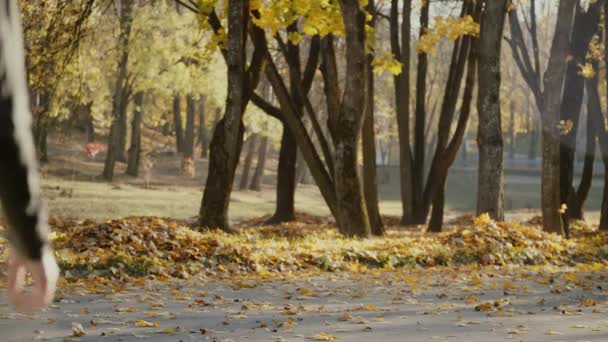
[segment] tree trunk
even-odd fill
[[[92,107],[92,103],[88,103],[90,104],[83,105],[85,128],[86,141],[89,143],[94,142],[96,137],[94,122],[91,112]]]
[[[513,99],[510,103],[510,108],[509,129],[509,138],[510,142],[509,147],[509,157],[512,161],[515,157],[516,140],[515,127],[515,102]]]
[[[577,190],[572,189],[568,204],[568,208],[570,219],[584,220],[584,213],[583,208],[591,187],[593,178],[594,167],[596,151],[597,147],[596,130],[590,113],[592,109],[588,103],[587,127],[586,136],[586,149],[584,161],[583,173]]]
[[[246,190],[249,182],[249,176],[253,161],[257,145],[258,135],[253,133],[248,140],[248,149],[244,164],[243,165],[243,170],[240,181],[239,190]]]
[[[263,180],[267,155],[269,139],[268,136],[264,136],[258,150],[258,159],[255,171],[250,184],[249,189],[253,191],[261,191],[262,180]]]
[[[204,228],[217,228],[229,232],[236,232],[229,226],[228,215],[228,210],[235,172],[241,151],[244,131],[242,117],[248,102],[247,96],[249,91],[246,86],[246,47],[249,12],[248,2],[230,1],[228,5],[228,30],[226,63],[228,68],[228,92],[225,116],[218,124],[212,140],[210,150],[209,170],[200,211],[200,226]]]
[[[141,135],[143,116],[144,93],[140,91],[135,94],[134,102],[135,108],[132,121],[131,130],[132,128],[131,139],[131,145],[128,152],[128,157],[127,174],[132,176],[137,177],[139,173],[140,162],[142,150],[141,143]]]
[[[418,54],[416,89],[415,126],[415,138],[414,151],[413,170],[414,174],[413,179],[413,219],[412,223],[417,224],[424,224],[426,221],[426,215],[423,203],[423,198],[425,175],[425,162],[426,140],[425,132],[426,124],[426,102],[427,94],[426,87],[428,67],[428,55],[423,52]],[[420,16],[420,27],[419,36],[421,37],[427,33],[429,22],[430,1],[423,1]]]
[[[294,200],[296,184],[296,177],[297,147],[295,139],[287,127],[284,126],[279,155],[279,161],[277,177],[276,204],[275,213],[267,224],[278,224],[284,222],[295,221],[295,200]]]
[[[206,123],[206,100],[204,96],[200,98],[199,109],[199,131],[198,138],[201,148],[201,158],[206,159],[208,156],[209,145],[208,140],[208,133]]]
[[[500,92],[501,78],[500,72],[501,50],[505,17],[508,1],[504,0],[486,1],[481,23],[479,46],[478,103],[479,122],[478,127],[479,163],[478,181],[477,214],[488,213],[492,218],[500,221],[504,220],[504,185],[503,162],[503,144],[501,124]]]
[[[340,5],[343,15],[346,34],[346,64],[345,89],[342,103],[337,119],[337,125],[335,133],[335,186],[338,203],[339,227],[342,234],[351,237],[355,236],[366,237],[371,236],[371,230],[359,175],[358,160],[358,144],[361,133],[366,99],[366,77],[365,73],[367,60],[365,49],[366,38],[365,29],[365,15],[361,8],[358,0],[341,0]]]
[[[128,129],[127,116],[127,105],[125,101],[122,106],[119,113],[119,117],[117,122],[118,126],[118,132],[116,152],[116,160],[120,162],[126,162],[127,160],[126,156],[127,136]],[[129,95],[127,93],[128,91],[125,87],[123,97],[124,102]]]
[[[181,100],[179,95],[175,95],[173,99],[173,106],[174,126],[176,142],[176,149],[178,153],[182,153],[184,149],[184,137],[182,120],[181,111]]]
[[[599,229],[603,231],[608,231],[608,132],[605,125],[606,121],[605,117],[602,111],[601,101],[599,93],[598,77],[597,74],[594,78],[585,80],[588,98],[588,114],[593,122],[599,143],[602,159],[604,166],[604,185],[603,196],[600,215],[600,222]],[[597,63],[594,63],[595,70],[598,70]]]
[[[455,41],[451,59],[448,80],[445,87],[436,137],[430,146],[435,145],[435,153],[433,157],[424,193],[424,201],[423,205],[425,218],[433,204],[433,218],[429,224],[428,231],[433,232],[440,232],[442,228],[445,190],[449,169],[453,163],[464,138],[471,111],[472,101],[477,71],[477,40],[470,36],[460,37]],[[471,2],[463,2],[461,17],[472,14],[474,20],[478,23],[482,7],[482,2]],[[467,69],[467,73],[460,114],[452,139],[450,137],[453,126],[453,122],[457,108],[458,100],[465,69]]]
[[[194,99],[191,95],[187,96],[186,123],[186,128],[184,136],[183,146],[183,150],[182,154],[184,159],[193,159],[194,155],[195,135],[196,104]]]
[[[410,112],[409,108],[410,88],[410,62],[411,0],[405,0],[401,2],[397,0],[392,0],[391,4],[390,23],[391,48],[393,53],[402,64],[402,74],[394,76],[397,120],[398,126],[400,169],[400,185],[402,204],[402,224],[411,224],[415,223],[414,216],[414,204],[415,200],[412,191],[414,183],[413,174],[413,160],[410,142]],[[399,4],[402,3],[402,9],[401,22],[399,19]],[[398,37],[401,36],[401,43]]]
[[[577,0],[561,0],[558,9],[556,28],[547,69],[544,76],[544,91],[542,111],[543,145],[543,163],[541,192],[542,196],[543,227],[545,231],[567,236],[569,232],[564,230],[561,219],[562,202],[560,197],[560,131],[558,125],[563,83],[565,76],[567,57],[569,53],[570,35],[572,30],[573,14]]]
[[[120,59],[118,62],[118,71],[112,102],[112,120],[108,142],[106,158],[104,165],[103,178],[108,181],[112,181],[114,176],[114,170],[116,161],[124,154],[125,145],[121,145],[121,134],[126,139],[126,131],[122,132],[122,128],[126,129],[126,124],[122,125],[122,119],[126,120],[126,113],[128,97],[127,72],[129,56],[128,48],[132,24],[132,20],[133,0],[123,0],[120,4],[120,32],[119,39]]]
[[[51,103],[50,96],[47,92],[39,92],[36,98],[36,102],[34,106],[36,113],[34,124],[34,139],[38,160],[42,163],[46,163],[49,161],[48,154],[48,132],[49,122],[51,119],[48,115]]]
[[[562,215],[564,230],[569,235],[570,218],[575,214],[582,216],[582,204],[577,197],[576,193],[572,193],[576,145],[579,121],[584,91],[584,79],[579,73],[579,66],[586,63],[586,56],[592,37],[598,30],[600,12],[599,3],[593,3],[585,13],[580,6],[576,6],[576,11],[569,54],[572,58],[567,62],[564,90],[561,101],[560,120],[572,123],[572,129],[561,134],[560,141],[560,191],[561,203],[569,203],[568,209]]]
[[[379,198],[378,193],[376,143],[374,122],[375,106],[375,94],[374,77],[372,64],[373,60],[373,55],[368,55],[366,68],[367,76],[367,101],[362,132],[363,168],[363,182],[367,211],[372,234],[376,236],[382,236],[386,234],[379,209]],[[368,4],[368,11],[373,14],[375,9],[374,1],[370,0]],[[369,25],[375,27],[375,17]]]

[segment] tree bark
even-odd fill
[[[427,94],[426,87],[428,68],[428,57],[426,53],[422,52],[418,54],[416,89],[415,131],[413,170],[414,174],[413,179],[413,222],[415,224],[424,224],[426,221],[426,215],[423,203],[423,198],[425,175],[425,162],[426,140],[425,130],[426,126],[426,102]],[[429,22],[430,1],[423,1],[420,16],[420,25],[419,38],[427,33]]]
[[[608,231],[608,132],[605,124],[606,120],[602,110],[600,97],[598,87],[598,78],[596,74],[595,78],[585,80],[588,97],[589,114],[596,129],[597,136],[599,143],[602,159],[604,166],[604,184],[603,197],[601,207],[599,229],[602,231]],[[593,66],[597,69],[597,63]]]
[[[118,131],[116,153],[116,160],[120,162],[127,162],[126,154],[127,138],[128,126],[127,103],[126,103],[128,96],[128,91],[126,88],[122,90],[126,93],[122,94],[124,102],[119,113],[118,122],[117,120],[118,127]]]
[[[340,0],[340,6],[344,20],[346,35],[346,74],[344,95],[337,121],[337,125],[335,133],[335,183],[336,195],[338,200],[339,228],[342,234],[349,236],[367,237],[371,235],[371,231],[358,168],[358,144],[361,133],[366,99],[366,77],[365,73],[367,60],[365,49],[366,36],[365,29],[365,14],[361,9],[358,0]]]
[[[246,190],[249,182],[249,176],[253,161],[253,157],[254,157],[257,145],[258,135],[253,133],[248,140],[248,149],[244,164],[243,165],[243,170],[240,181],[239,190]]]
[[[199,128],[198,141],[201,147],[201,158],[205,159],[208,157],[209,147],[208,136],[208,132],[206,124],[206,100],[203,95],[200,100],[199,107]]]
[[[363,168],[363,182],[367,211],[372,234],[376,236],[382,236],[386,234],[379,209],[379,198],[378,193],[376,143],[374,114],[375,110],[375,94],[374,77],[372,64],[374,56],[370,54],[367,58],[366,73],[367,71],[367,102],[362,132]],[[375,28],[375,0],[369,0],[367,9],[373,16],[372,21],[368,24]]]
[[[143,117],[144,93],[140,91],[135,94],[134,101],[135,107],[131,127],[132,131],[131,136],[131,145],[128,152],[128,157],[127,174],[132,176],[137,177],[139,173],[141,155],[142,151],[141,142],[141,132]]]
[[[543,227],[545,231],[568,236],[568,232],[563,229],[560,212],[563,204],[560,194],[560,144],[559,115],[562,93],[562,88],[564,81],[572,27],[574,9],[577,2],[576,0],[561,0],[558,9],[556,28],[547,69],[544,76],[544,88],[542,112],[543,144],[543,163],[541,192],[542,196]]]
[[[265,168],[267,157],[268,146],[269,140],[268,136],[264,136],[259,147],[258,152],[258,159],[255,171],[250,184],[249,189],[253,191],[261,191],[262,182],[263,180]]]
[[[589,104],[589,100],[588,103],[587,127],[586,136],[586,149],[584,161],[583,173],[577,190],[571,189],[571,194],[568,203],[568,208],[570,219],[584,220],[584,212],[583,207],[589,193],[592,184],[596,151],[597,147],[596,139],[597,135],[595,127],[592,118],[590,114],[593,109]]]
[[[510,107],[509,130],[509,156],[512,161],[515,157],[516,142],[515,123],[515,114],[516,109],[515,100],[510,101]]]
[[[295,199],[296,177],[297,147],[296,142],[290,130],[284,127],[281,141],[281,145],[279,153],[279,160],[277,176],[276,203],[275,212],[267,224],[276,224],[293,221],[295,220]]]
[[[402,64],[402,70],[401,74],[394,77],[396,106],[398,129],[400,166],[400,178],[401,182],[400,186],[402,203],[402,218],[401,223],[405,225],[415,223],[414,216],[414,204],[415,200],[412,189],[414,184],[413,169],[413,160],[410,142],[410,112],[409,108],[410,88],[410,58],[411,4],[411,0],[405,0],[401,2],[397,0],[392,0],[391,4],[390,21],[390,38],[392,51],[395,56]],[[402,7],[401,22],[399,19],[399,4],[402,3]]]
[[[573,182],[575,154],[580,115],[584,91],[584,79],[579,73],[579,65],[586,64],[586,56],[592,36],[598,31],[600,12],[599,2],[590,5],[588,11],[583,11],[580,6],[576,6],[576,11],[570,46],[570,54],[571,58],[567,63],[564,90],[561,103],[560,120],[572,123],[572,129],[567,132],[561,134],[560,141],[560,195],[562,203],[569,203],[568,208],[562,215],[564,230],[569,235],[570,218],[575,215],[582,216],[582,208],[584,203],[577,198],[577,194],[573,192]]]
[[[209,170],[200,211],[200,226],[204,228],[217,228],[232,233],[236,232],[229,226],[228,215],[228,210],[235,172],[241,150],[244,131],[242,117],[247,105],[250,90],[247,86],[248,82],[246,70],[246,48],[249,13],[248,1],[229,1],[228,6],[228,33],[226,55],[226,62],[228,69],[228,92],[225,116],[218,124],[211,145],[211,153],[209,163]],[[249,84],[252,90],[255,84]]]
[[[486,1],[481,23],[479,46],[479,72],[478,76],[479,92],[477,105],[479,114],[478,135],[479,159],[477,210],[477,214],[488,213],[492,218],[500,221],[504,220],[504,184],[503,161],[503,144],[501,124],[500,91],[501,79],[500,66],[504,24],[508,0],[494,0]]]
[[[181,109],[181,99],[179,95],[175,95],[173,99],[173,108],[174,126],[176,142],[176,149],[178,153],[182,153],[184,149],[184,136],[182,120]]]
[[[129,54],[128,48],[132,24],[132,20],[133,0],[123,0],[120,5],[120,31],[119,40],[120,58],[118,62],[118,73],[114,90],[112,105],[112,120],[108,142],[108,148],[104,165],[103,178],[108,181],[112,181],[114,176],[114,170],[116,161],[124,154],[124,146],[121,142],[121,135],[126,134],[123,130],[127,126],[121,122],[126,119],[126,111],[128,103],[129,92],[127,78]]]
[[[184,136],[183,146],[183,150],[182,154],[184,159],[193,159],[194,155],[195,135],[195,129],[196,107],[196,103],[192,95],[187,96],[186,121],[186,128]]]
[[[423,201],[424,216],[427,217],[431,203],[433,206],[432,217],[427,231],[434,232],[440,232],[442,228],[445,202],[445,192],[449,169],[453,163],[464,138],[470,114],[477,70],[477,40],[470,36],[466,36],[455,40],[448,78],[445,88],[438,125],[437,135],[430,147],[435,146],[435,150],[425,188]],[[464,2],[462,9],[461,16],[472,15],[475,21],[479,21],[482,2]],[[461,108],[455,132],[450,139],[454,118],[457,108],[459,95],[465,68],[467,69],[467,73]]]
[[[85,127],[86,141],[90,143],[95,141],[96,137],[94,122],[93,118],[91,114],[92,102],[82,106],[83,108],[84,114]]]

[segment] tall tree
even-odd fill
[[[178,153],[182,153],[184,148],[184,138],[182,118],[181,109],[181,97],[178,95],[174,95],[173,100],[173,117],[175,134],[176,144],[176,149]]]
[[[208,158],[208,129],[206,123],[206,97],[203,95],[199,101],[199,127],[198,142],[201,147],[201,158]]]
[[[587,11],[583,10],[580,6],[576,6],[576,13],[570,46],[569,59],[567,64],[564,88],[560,112],[560,121],[571,123],[571,128],[562,132],[560,140],[560,195],[562,203],[567,203],[567,208],[562,215],[565,233],[569,234],[569,222],[571,218],[582,218],[582,208],[586,197],[579,197],[579,195],[586,195],[584,191],[574,191],[573,184],[574,164],[578,129],[584,91],[584,80],[580,72],[580,66],[586,64],[586,58],[590,43],[593,37],[598,31],[600,15],[600,4],[597,2],[590,5]],[[584,163],[587,168],[583,173],[583,178],[591,176],[588,163]],[[590,183],[592,178],[582,180],[581,184]]]
[[[112,119],[108,141],[108,148],[103,173],[103,177],[108,181],[112,181],[114,176],[114,170],[116,162],[124,151],[120,152],[124,147],[121,142],[121,134],[123,134],[122,121],[126,119],[126,113],[130,92],[130,88],[128,80],[129,42],[132,28],[134,4],[132,0],[124,0],[119,2],[117,10],[118,11],[120,26],[120,32],[118,41],[119,59],[117,66],[117,74],[112,99]]]
[[[518,14],[519,10],[512,10],[509,14],[509,21],[511,32],[510,44],[513,56],[523,78],[528,85],[534,97],[537,107],[541,113],[543,163],[541,193],[542,201],[543,227],[546,231],[565,235],[561,220],[562,202],[560,191],[560,131],[558,127],[562,90],[564,81],[574,15],[576,0],[560,0],[556,20],[556,27],[547,68],[543,78],[541,74],[540,47],[538,37],[538,28],[536,12],[537,4],[535,0],[530,0],[529,5],[530,17],[525,21],[531,38],[532,52],[528,47]]]
[[[183,149],[182,154],[184,159],[192,159],[194,156],[195,134],[196,108],[196,102],[193,95],[187,96],[186,115],[186,126],[183,143]]]
[[[508,0],[486,1],[481,21],[479,46],[478,101],[477,106],[479,115],[478,134],[479,160],[477,210],[477,214],[489,213],[491,217],[497,220],[504,220],[504,184],[503,161],[503,143],[501,125],[500,89],[501,83],[500,66],[504,24]]]
[[[412,170],[413,162],[410,140],[410,111],[409,107],[410,89],[410,53],[411,9],[411,0],[392,0],[390,12],[390,39],[392,52],[395,57],[402,65],[402,72],[398,75],[394,76],[397,123],[398,127],[400,166],[400,184],[403,213],[401,223],[406,224],[415,223],[414,216],[414,207],[415,199],[412,192],[414,183]],[[401,16],[399,12],[400,3],[402,7]]]
[[[577,0],[560,0],[556,23],[556,27],[547,68],[543,79],[544,89],[542,106],[543,144],[543,164],[541,193],[542,191],[542,203],[543,225],[544,230],[564,235],[565,233],[562,223],[560,213],[562,209],[562,200],[560,196],[560,130],[558,126],[561,100],[564,80],[568,57],[568,48],[570,44],[570,36],[572,29],[575,5],[577,4]]]
[[[377,176],[376,163],[375,122],[374,120],[375,102],[375,93],[373,67],[372,67],[374,56],[369,53],[366,67],[367,79],[367,104],[366,108],[362,134],[363,158],[363,180],[366,203],[371,230],[373,235],[380,236],[385,234],[384,226],[380,215]],[[375,10],[375,0],[368,1],[367,11],[372,14],[372,20],[367,24],[375,30],[376,15]]]
[[[358,0],[341,0],[340,5],[344,21],[346,36],[346,70],[345,89],[340,110],[336,122],[337,123],[334,135],[335,143],[335,181],[340,229],[344,235],[366,237],[370,235],[371,231],[364,197],[359,176],[358,159],[358,145],[365,113],[364,113],[366,97],[366,47],[365,14],[361,8]]]
[[[142,149],[141,134],[143,119],[144,93],[140,91],[134,95],[134,110],[131,127],[131,144],[128,153],[128,157],[127,174],[136,177],[139,175],[140,164]]]
[[[248,144],[248,148],[244,163],[243,165],[241,177],[239,185],[239,190],[246,190],[248,186],[249,182],[249,177],[255,153],[257,147],[258,135],[254,132],[249,138],[247,144]]]
[[[258,158],[256,168],[250,184],[249,186],[249,190],[256,191],[261,191],[262,180],[263,180],[267,156],[269,139],[268,136],[263,136],[257,152]]]
[[[226,49],[222,50],[228,67],[228,92],[225,114],[216,127],[210,147],[209,170],[200,210],[200,225],[204,228],[217,228],[234,234],[235,230],[230,227],[228,219],[228,208],[236,169],[242,147],[244,130],[242,118],[251,96],[258,82],[263,60],[256,41],[265,39],[259,33],[251,35],[256,48],[253,53],[248,68],[246,57],[247,34],[249,26],[249,1],[231,1],[228,5],[228,32]],[[212,23],[216,28],[220,24],[213,11],[209,18]]]

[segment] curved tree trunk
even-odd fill
[[[587,125],[586,149],[584,161],[583,171],[578,189],[571,188],[571,195],[569,198],[568,211],[569,209],[571,219],[584,220],[584,212],[583,208],[589,193],[592,184],[594,169],[596,151],[597,147],[596,138],[597,135],[596,130],[590,116],[588,114]]]
[[[249,2],[231,1],[228,4],[228,33],[226,55],[226,63],[228,67],[228,93],[224,118],[218,123],[211,143],[210,150],[209,170],[200,210],[200,227],[205,228],[215,228],[234,233],[235,231],[230,227],[228,217],[228,210],[236,167],[238,163],[243,141],[244,128],[242,121],[242,117],[247,105],[249,92],[248,85],[248,78],[249,73],[246,73],[246,48],[249,13]],[[253,88],[256,84],[249,84]]]
[[[599,3],[593,3],[585,13],[580,6],[576,6],[576,12],[570,48],[570,57],[567,66],[560,113],[560,120],[572,123],[572,129],[562,134],[560,138],[560,195],[562,203],[569,203],[568,208],[562,215],[564,230],[568,235],[570,219],[575,216],[582,216],[583,199],[582,203],[573,189],[574,164],[578,129],[584,91],[584,79],[579,73],[579,65],[586,64],[586,56],[591,39],[598,30],[600,11]]]
[[[144,94],[142,91],[136,93],[134,99],[135,110],[134,110],[131,128],[132,128],[131,139],[131,145],[128,152],[128,157],[127,174],[135,177],[139,176],[139,172],[142,149],[141,144],[141,136],[143,116]]]
[[[264,174],[267,157],[268,144],[269,140],[268,136],[264,136],[258,150],[258,159],[255,171],[250,184],[249,189],[253,191],[261,191],[261,187]]]

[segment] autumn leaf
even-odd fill
[[[334,335],[328,334],[324,332],[322,332],[312,336],[311,340],[312,339],[318,341],[331,341],[336,340],[337,337]]]
[[[143,320],[138,320],[134,323],[138,327],[149,328],[160,327],[160,323],[158,322],[154,322],[154,323]]]

